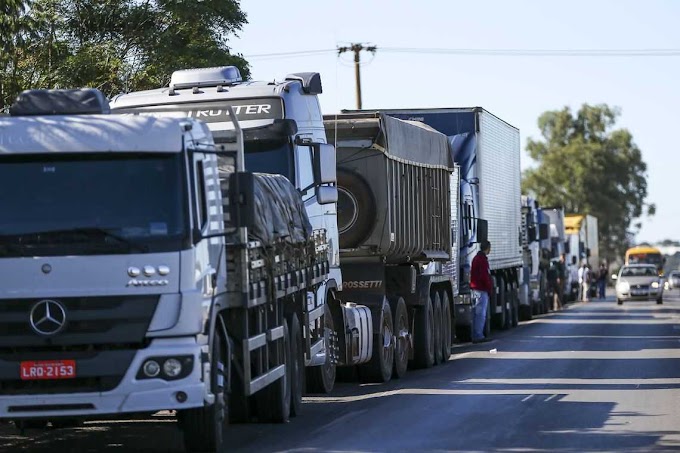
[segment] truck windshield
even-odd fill
[[[282,175],[289,179],[292,183],[295,183],[294,157],[290,141],[286,138],[281,140],[246,140],[244,145],[245,159],[245,168],[247,171]],[[217,134],[215,136],[215,143],[219,144],[225,140]]]
[[[186,198],[182,183],[185,179],[182,154],[78,154],[3,156],[0,160],[0,257],[17,256],[47,256],[138,253],[150,253],[179,250],[187,240]]]

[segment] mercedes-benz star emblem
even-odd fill
[[[66,312],[64,306],[59,302],[52,300],[41,300],[34,305],[30,313],[30,324],[33,330],[38,334],[47,336],[56,334],[62,330],[66,322]]]

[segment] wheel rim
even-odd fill
[[[427,310],[427,324],[428,330],[427,334],[428,346],[428,354],[431,359],[434,360],[434,331],[433,326],[434,322],[433,315],[433,308],[431,304],[430,304]]]
[[[442,345],[443,361],[446,362],[450,355],[451,337],[451,324],[450,307],[450,303],[448,299],[448,295],[444,292],[444,296],[442,299],[442,312],[443,324]]]
[[[383,359],[383,363],[386,364],[385,368],[387,368],[388,363],[391,371],[391,365],[394,359],[394,350],[392,346],[393,342],[393,337],[392,328],[389,324],[387,316],[383,316],[383,324],[382,331],[383,347],[382,351]]]
[[[323,366],[323,373],[328,382],[333,382],[336,377],[336,367],[331,358],[330,343],[325,346],[327,346],[327,357],[325,362]],[[334,332],[334,323],[330,312],[326,312],[324,322],[325,328],[329,330],[329,334]]]
[[[406,318],[404,314],[405,313],[401,313],[397,319],[397,332],[396,339],[395,352],[396,358],[399,363],[406,363],[408,359],[408,327]]]

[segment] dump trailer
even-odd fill
[[[446,136],[420,122],[404,121],[379,112],[326,115],[324,121],[328,141],[336,145],[340,258],[343,280],[341,295],[342,299],[358,301],[370,309],[373,322],[370,330],[357,329],[357,336],[368,332],[373,338],[373,348],[366,363],[358,365],[358,374],[361,381],[386,382],[393,376],[402,377],[409,365],[426,368],[448,360],[453,336],[453,315],[451,303],[458,295],[458,267],[457,261],[459,170],[452,162]],[[339,366],[355,366],[358,362],[351,345],[340,342]]]
[[[300,410],[303,361],[312,346],[322,350],[327,340],[324,326],[311,320],[314,296],[329,278],[328,243],[324,229],[314,229],[297,188],[284,176],[244,171],[243,135],[233,108],[226,109],[233,128],[219,147],[205,123],[193,119],[109,114],[109,103],[98,90],[33,90],[21,94],[7,117],[0,118],[0,195],[0,273],[4,276],[0,296],[0,419],[13,420],[18,427],[74,424],[88,418],[129,418],[131,414],[150,414],[163,410],[174,410],[188,451],[223,451],[232,444],[226,428],[230,420],[284,422]],[[335,176],[334,158],[330,167],[317,160],[315,186],[320,187]]]
[[[460,168],[459,216],[459,295],[454,301],[454,309],[458,337],[464,338],[470,336],[472,317],[472,304],[470,286],[470,272],[472,260],[479,250],[479,244],[486,236],[491,243],[491,253],[488,257],[496,294],[490,298],[488,320],[494,319],[497,328],[507,328],[517,324],[519,312],[519,271],[522,266],[521,230],[520,149],[519,130],[480,107],[468,108],[408,109],[388,109],[381,112],[398,119],[422,122],[448,137],[453,160]]]

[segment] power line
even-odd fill
[[[259,54],[249,55],[243,56],[248,59],[265,58],[287,57],[296,56],[300,56],[320,54],[329,53],[333,53],[337,51],[337,49],[319,49],[317,50],[313,50],[295,51],[275,53]]]
[[[429,54],[475,56],[494,56],[523,57],[527,56],[542,57],[673,57],[680,56],[680,49],[675,48],[623,49],[531,49],[527,48],[521,49],[481,48],[480,49],[468,48],[420,48],[398,47],[380,47],[381,52],[394,53]],[[352,46],[339,47],[335,49],[327,49],[307,50],[262,54],[246,55],[245,59],[255,59],[280,58],[329,54],[344,49],[352,50]],[[363,50],[369,50],[368,46]]]
[[[598,56],[680,56],[680,49],[658,49],[654,48],[650,49],[498,49],[490,48],[482,49],[460,48],[456,49],[450,48],[413,48],[381,47],[381,51],[399,53],[411,53],[442,54],[492,56]]]

